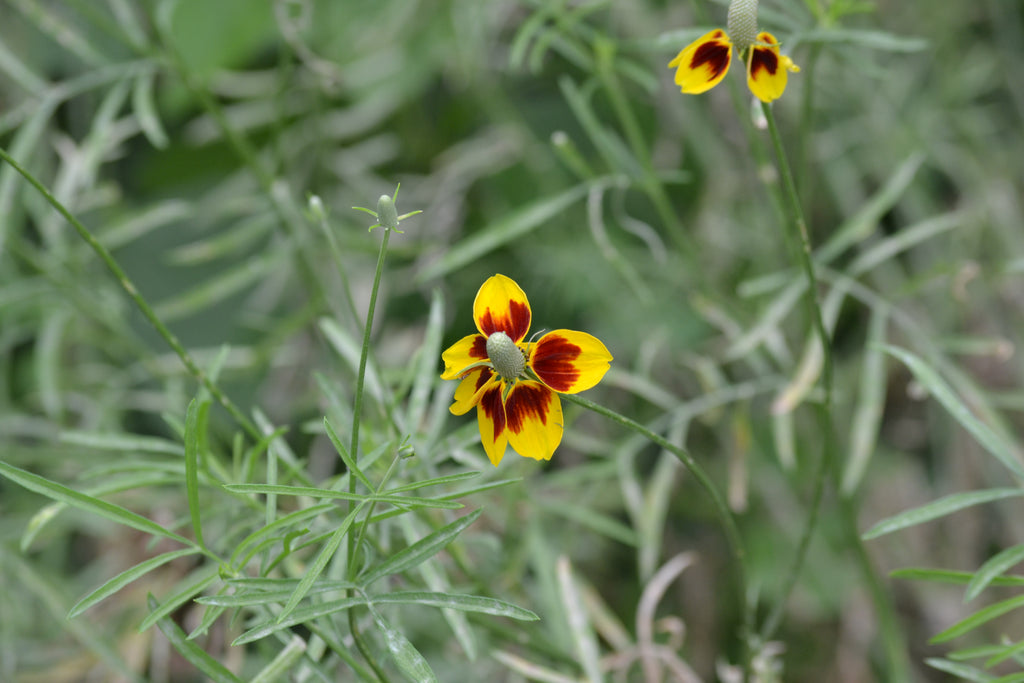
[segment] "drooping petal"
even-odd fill
[[[486,338],[478,334],[473,334],[462,338],[442,353],[442,359],[445,364],[445,369],[440,378],[448,380],[458,378],[465,370],[469,366],[480,361],[487,359],[486,344]]]
[[[529,365],[540,379],[549,387],[557,392],[573,394],[593,387],[603,378],[613,357],[603,343],[592,335],[582,332],[561,329],[547,333],[531,346]]]
[[[508,444],[509,434],[507,427],[505,407],[502,402],[503,382],[492,382],[481,394],[477,408],[478,424],[484,449],[489,459],[494,466],[498,466],[502,459]]]
[[[505,410],[509,443],[520,455],[540,460],[549,460],[560,443],[563,431],[563,417],[560,401],[557,395],[539,382],[531,381],[519,381],[510,392],[505,405]]]
[[[483,283],[478,292],[474,302],[474,319],[480,332],[485,338],[498,331],[503,331],[515,342],[521,341],[527,334],[531,321],[531,311],[526,295],[516,282],[501,274],[496,274]]]
[[[450,412],[454,415],[462,415],[478,404],[482,395],[487,388],[488,383],[497,383],[497,377],[489,367],[484,366],[473,369],[464,377],[455,391],[453,403],[450,407]]]
[[[716,29],[709,32],[686,47],[668,64],[669,68],[676,67],[675,81],[683,93],[692,94],[703,93],[716,85],[725,77],[730,64],[733,46],[725,31],[721,29]]]
[[[788,56],[781,55],[778,46],[778,42],[772,34],[762,31],[757,37],[757,42],[751,46],[747,64],[748,86],[755,96],[763,102],[770,102],[782,96],[787,84],[789,71],[797,72],[799,69]]]

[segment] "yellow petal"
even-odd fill
[[[529,365],[541,380],[549,387],[557,392],[573,394],[586,390],[596,385],[607,372],[612,356],[603,343],[592,335],[582,332],[561,329],[547,333],[530,347]]]
[[[747,62],[748,84],[749,88],[757,98],[764,102],[770,102],[782,96],[787,84],[789,71],[799,71],[799,69],[788,56],[781,55],[778,46],[778,42],[770,33],[762,32],[757,35],[757,42],[751,46]]]
[[[733,46],[724,30],[716,29],[709,32],[686,47],[667,65],[671,68],[676,67],[675,81],[683,93],[692,94],[703,93],[716,85],[725,77],[730,64]]]
[[[540,460],[549,460],[560,442],[563,431],[563,417],[559,398],[554,392],[538,382],[532,381],[519,381],[510,393],[505,405],[505,410],[509,443],[520,455]]]
[[[445,364],[445,369],[441,376],[441,379],[449,380],[458,378],[470,365],[487,359],[486,344],[486,338],[478,334],[473,334],[462,338],[442,353],[442,359]]]
[[[506,411],[501,399],[504,382],[494,382],[483,391],[477,405],[477,415],[482,444],[489,459],[494,466],[498,466],[502,459],[508,444],[509,433],[506,427]]]
[[[486,337],[497,331],[503,331],[515,342],[521,341],[527,334],[531,321],[531,311],[526,295],[516,282],[501,274],[496,274],[490,278],[480,287],[474,302],[474,319],[481,334]]]
[[[489,388],[488,384],[498,382],[490,367],[480,367],[472,370],[463,378],[455,392],[453,402],[450,408],[450,412],[455,415],[463,415],[479,403],[481,395]]]

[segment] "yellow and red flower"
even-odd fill
[[[535,341],[525,341],[531,322],[532,313],[526,295],[516,282],[498,273],[481,285],[474,302],[473,315],[479,333],[465,336],[441,354],[446,367],[441,379],[461,379],[449,411],[460,416],[476,406],[482,443],[491,462],[497,467],[509,445],[521,455],[539,460],[549,460],[560,442],[563,431],[563,420],[559,393],[574,394],[595,386],[607,372],[612,357],[602,342],[587,333],[562,329],[548,332]]]
[[[734,45],[724,29],[716,29],[707,33],[686,47],[668,64],[669,68],[676,68],[675,82],[686,94],[700,94],[712,88],[722,80],[728,71],[734,50]],[[748,87],[757,98],[766,103],[779,98],[786,88],[789,72],[798,72],[799,68],[789,57],[780,53],[778,41],[769,32],[760,32],[748,47],[738,50],[746,62]]]

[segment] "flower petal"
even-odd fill
[[[531,311],[526,295],[516,282],[501,274],[496,274],[483,283],[478,292],[474,302],[474,319],[481,334],[486,337],[497,331],[503,331],[515,342],[521,341],[527,334],[531,321]]]
[[[613,357],[601,341],[587,333],[561,329],[547,333],[531,346],[529,364],[538,377],[549,387],[557,392],[573,394],[593,387],[603,378]]]
[[[782,96],[787,84],[789,71],[799,71],[799,69],[788,56],[781,55],[778,46],[778,42],[772,34],[765,32],[760,32],[757,37],[757,42],[751,46],[747,62],[748,86],[755,96],[763,102],[770,102]]]
[[[477,415],[482,444],[489,459],[494,466],[498,466],[502,459],[508,444],[509,433],[506,427],[506,416],[505,407],[502,402],[502,394],[504,382],[492,382],[481,394],[477,408]]]
[[[462,338],[442,353],[442,359],[445,364],[445,369],[440,378],[448,380],[457,378],[465,371],[468,366],[488,358],[486,350],[486,338],[478,334],[473,334]]]
[[[509,442],[519,455],[540,460],[549,460],[560,442],[563,431],[563,417],[560,401],[557,395],[539,382],[531,381],[519,381],[514,387],[507,398],[505,409]]]
[[[483,393],[488,387],[487,385],[498,381],[493,371],[488,367],[478,367],[467,373],[455,391],[453,403],[450,407],[450,412],[455,415],[462,415],[478,404]]]
[[[709,32],[686,47],[667,66],[677,67],[675,81],[683,93],[694,94],[703,93],[716,85],[725,77],[730,64],[733,47],[725,31],[721,29],[716,29]]]

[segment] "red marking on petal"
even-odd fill
[[[479,335],[473,340],[473,344],[469,352],[469,356],[475,358],[484,359],[488,358],[486,347],[487,338],[483,335]]]
[[[482,408],[485,414],[493,423],[493,439],[497,440],[506,427],[506,412],[505,407],[502,403],[501,392],[501,383],[484,393],[480,400],[479,404]],[[489,374],[489,369],[484,372]]]
[[[547,424],[551,394],[550,390],[535,383],[520,384],[513,389],[505,406],[505,410],[508,427],[514,434],[522,432],[525,421],[531,417],[535,417],[542,424]]]
[[[487,367],[483,367],[480,374],[475,383],[475,388],[474,393],[480,389],[493,377],[493,373],[491,369]]]
[[[774,76],[778,70],[779,66],[779,58],[775,51],[771,49],[756,46],[751,48],[750,65],[750,78],[756,80],[760,71],[764,71],[770,76]]]
[[[518,342],[525,337],[529,329],[531,316],[529,307],[526,302],[510,301],[509,310],[497,314],[488,307],[479,322],[484,335],[488,336],[498,331],[503,331],[514,341]]]
[[[547,334],[539,341],[533,353],[532,369],[545,384],[553,390],[563,392],[569,390],[580,377],[580,373],[573,363],[581,354],[581,348],[562,337],[555,334]]]
[[[730,45],[726,42],[718,42],[725,36],[719,32],[711,40],[700,45],[694,53],[689,66],[692,71],[707,65],[711,75],[711,81],[728,69],[730,58]]]

